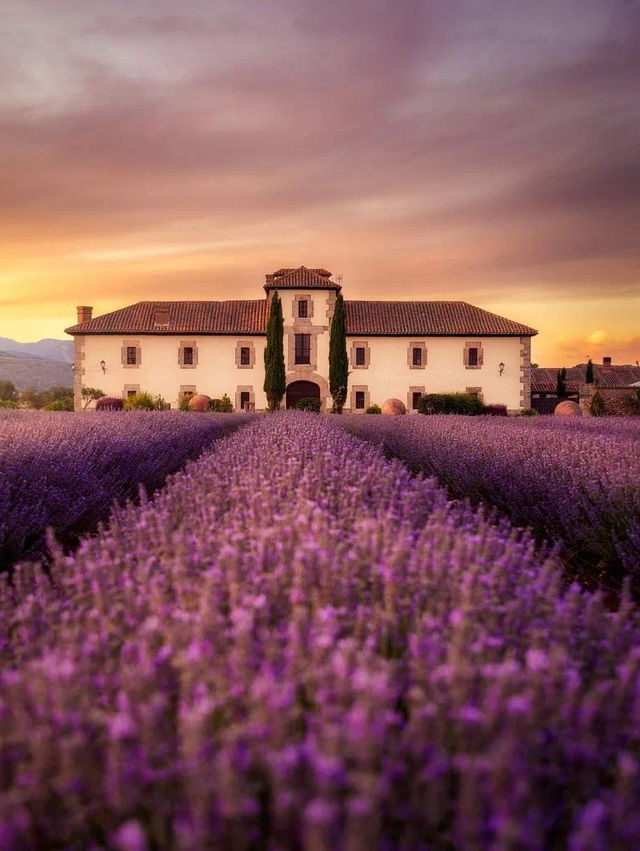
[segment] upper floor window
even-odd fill
[[[310,334],[295,334],[295,364],[310,364]]]
[[[309,313],[308,312],[308,300],[299,300],[298,303],[298,318],[308,318]]]
[[[246,346],[240,347],[240,365],[250,365],[251,361],[251,352],[250,347]]]
[[[366,362],[366,351],[365,347],[358,346],[355,350],[355,362],[357,366],[365,366]]]
[[[126,361],[127,365],[137,365],[137,346],[126,346]]]
[[[355,391],[355,409],[365,409],[365,391]]]
[[[478,366],[478,351],[477,347],[470,347],[468,350],[468,366]]]
[[[412,361],[414,366],[422,366],[422,360],[423,352],[422,348],[418,347],[413,347],[412,352]]]
[[[193,347],[188,347],[184,347],[183,352],[183,363],[186,365],[194,365],[194,352]]]

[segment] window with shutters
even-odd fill
[[[466,369],[480,369],[483,364],[483,348],[481,342],[469,342],[465,344],[463,352],[463,361]]]
[[[370,365],[370,349],[367,341],[354,341],[350,344],[349,357],[351,368],[356,369],[367,369]]]
[[[295,334],[295,364],[310,364],[310,334]]]

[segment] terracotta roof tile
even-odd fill
[[[70,327],[66,331],[71,334],[196,334],[219,335],[264,335],[266,331],[267,309],[266,299],[236,301],[201,301],[141,302]],[[463,302],[421,302],[345,301],[346,330],[349,336],[529,336],[538,333],[533,329]]]
[[[594,379],[597,386],[603,389],[619,387],[627,387],[640,380],[640,367],[631,365],[613,365],[606,370],[601,364],[593,364]],[[561,368],[536,367],[531,370],[531,385],[532,392],[555,392],[557,384],[557,374]],[[573,367],[567,368],[565,387],[568,392],[577,392],[580,384],[585,382],[587,364],[579,364]]]
[[[303,266],[295,269],[286,268],[280,269],[273,273],[266,275],[265,289],[333,289],[337,291],[341,290],[341,284],[331,280],[331,272],[325,269],[310,269]]]
[[[66,329],[66,333],[75,334],[83,333],[100,334],[186,334],[233,335],[264,335],[267,316],[266,298],[256,300],[211,301],[141,302],[103,315]],[[163,310],[168,312],[169,323],[158,324],[156,320],[165,318],[161,314]]]
[[[535,329],[481,309],[465,302],[456,301],[401,302],[397,301],[345,301],[345,317],[348,336],[532,336],[538,333]]]

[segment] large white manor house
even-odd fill
[[[320,397],[323,409],[330,409],[329,378],[329,335],[335,300],[341,286],[328,270],[286,267],[266,276],[265,297],[256,300],[142,302],[93,318],[91,306],[78,307],[78,323],[66,330],[75,341],[74,374],[76,410],[82,409],[81,388],[94,386],[110,396],[124,397],[143,391],[161,395],[175,409],[185,396],[203,393],[215,399],[227,393],[237,409],[264,409],[268,404],[263,390],[266,329],[270,297],[276,290],[281,298],[284,320],[284,350],[287,382],[286,405],[293,408],[302,397]],[[415,410],[419,396],[430,392],[468,392],[477,394],[488,404],[503,404],[512,411],[530,407],[530,348],[534,329],[460,301],[382,301],[344,300],[350,375],[345,411],[364,412],[368,406],[394,397],[404,402],[408,411]]]

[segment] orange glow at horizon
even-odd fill
[[[0,336],[26,341],[63,337],[78,304],[94,305],[94,316],[140,300],[255,298],[261,296],[264,274],[282,266],[323,266],[342,276],[346,299],[461,299],[538,328],[532,359],[554,367],[612,355],[616,363],[640,360],[639,148],[640,120],[635,105],[640,58],[635,47],[640,31],[630,8],[613,10],[606,0],[570,0],[560,7],[551,0],[525,8],[490,0],[480,16],[473,3],[390,4],[384,0],[314,3],[308,0],[239,0],[231,12],[225,3],[184,0],[177,15],[173,0],[157,0],[151,10],[133,12],[122,0],[99,0],[85,7],[68,0],[50,6],[9,0],[0,42]]]

